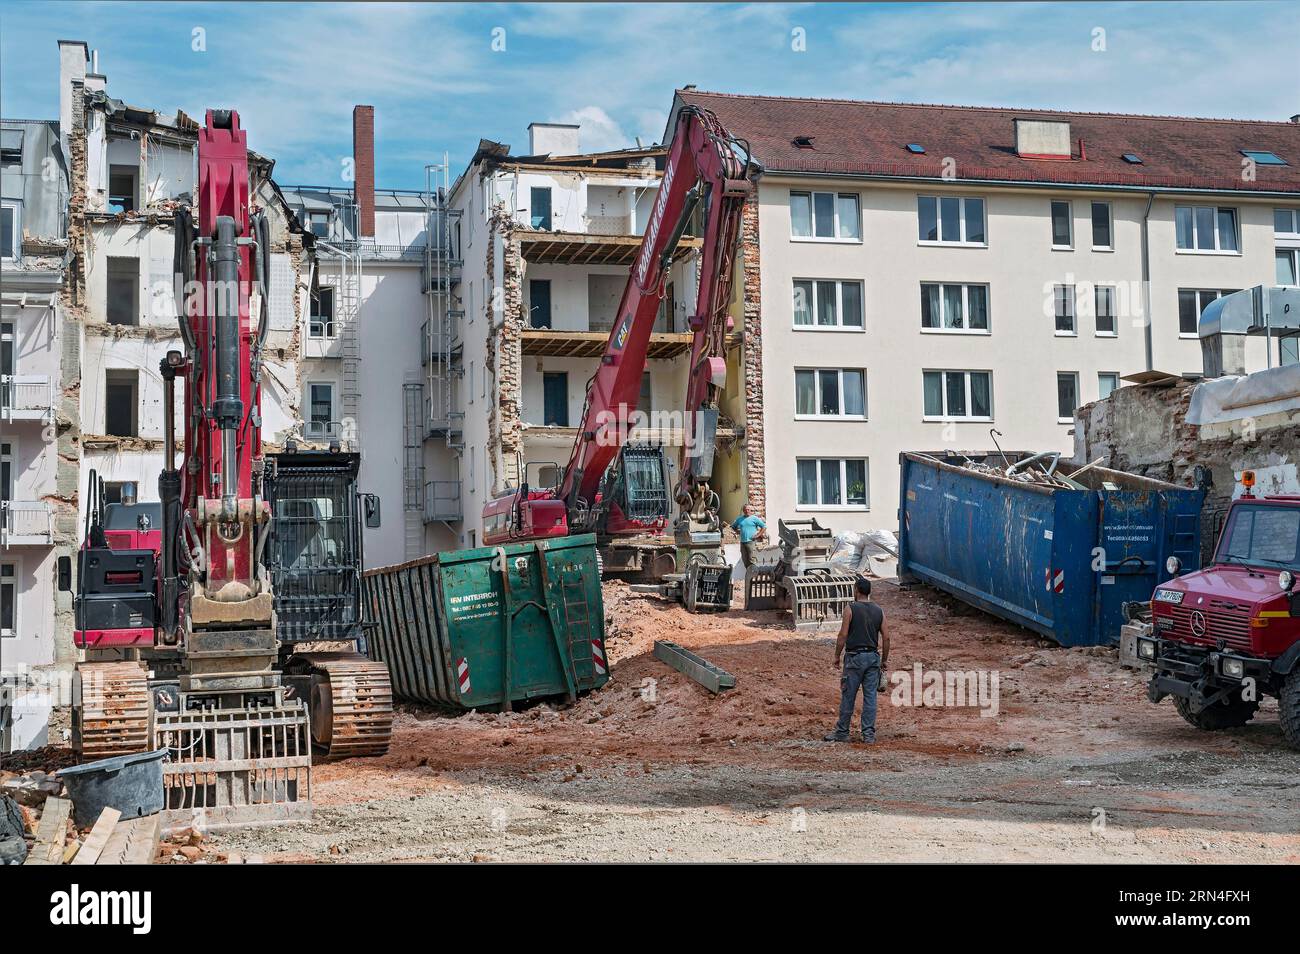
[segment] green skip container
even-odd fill
[[[388,666],[395,695],[407,700],[462,709],[511,709],[515,703],[557,697],[571,700],[608,682],[610,672],[605,653],[605,621],[595,537],[591,534],[440,553],[407,563],[368,570],[364,575],[364,592],[368,613],[367,654]]]

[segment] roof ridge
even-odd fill
[[[701,95],[738,99],[765,100],[790,102],[817,103],[923,109],[951,109],[1000,113],[1033,113],[1066,116],[1081,116],[1161,120],[1238,125],[1245,124],[1290,127],[1299,125],[1288,120],[1238,119],[1223,117],[1201,117],[1159,114],[1126,113],[1082,110],[1074,111],[1027,107],[984,106],[932,103],[914,103],[872,100],[860,100],[829,97],[782,96],[766,94],[731,93],[696,89],[677,89],[677,93],[684,96]]]

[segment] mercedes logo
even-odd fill
[[[1206,631],[1206,619],[1204,614],[1201,610],[1196,610],[1191,613],[1190,627],[1193,634],[1199,637],[1204,636]]]

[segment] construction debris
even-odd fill
[[[673,668],[683,673],[713,693],[717,694],[736,685],[735,677],[731,674],[694,653],[674,643],[665,641],[655,641],[653,653],[656,658]]]
[[[68,800],[61,798],[48,798],[36,832],[36,840],[25,862],[26,865],[56,865],[62,863],[66,844],[68,839],[68,824],[73,804]]]

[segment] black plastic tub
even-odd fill
[[[73,803],[75,824],[82,828],[93,825],[105,807],[117,809],[126,819],[151,815],[162,810],[164,803],[162,761],[168,750],[164,748],[155,751],[114,757],[65,768],[57,773]]]

